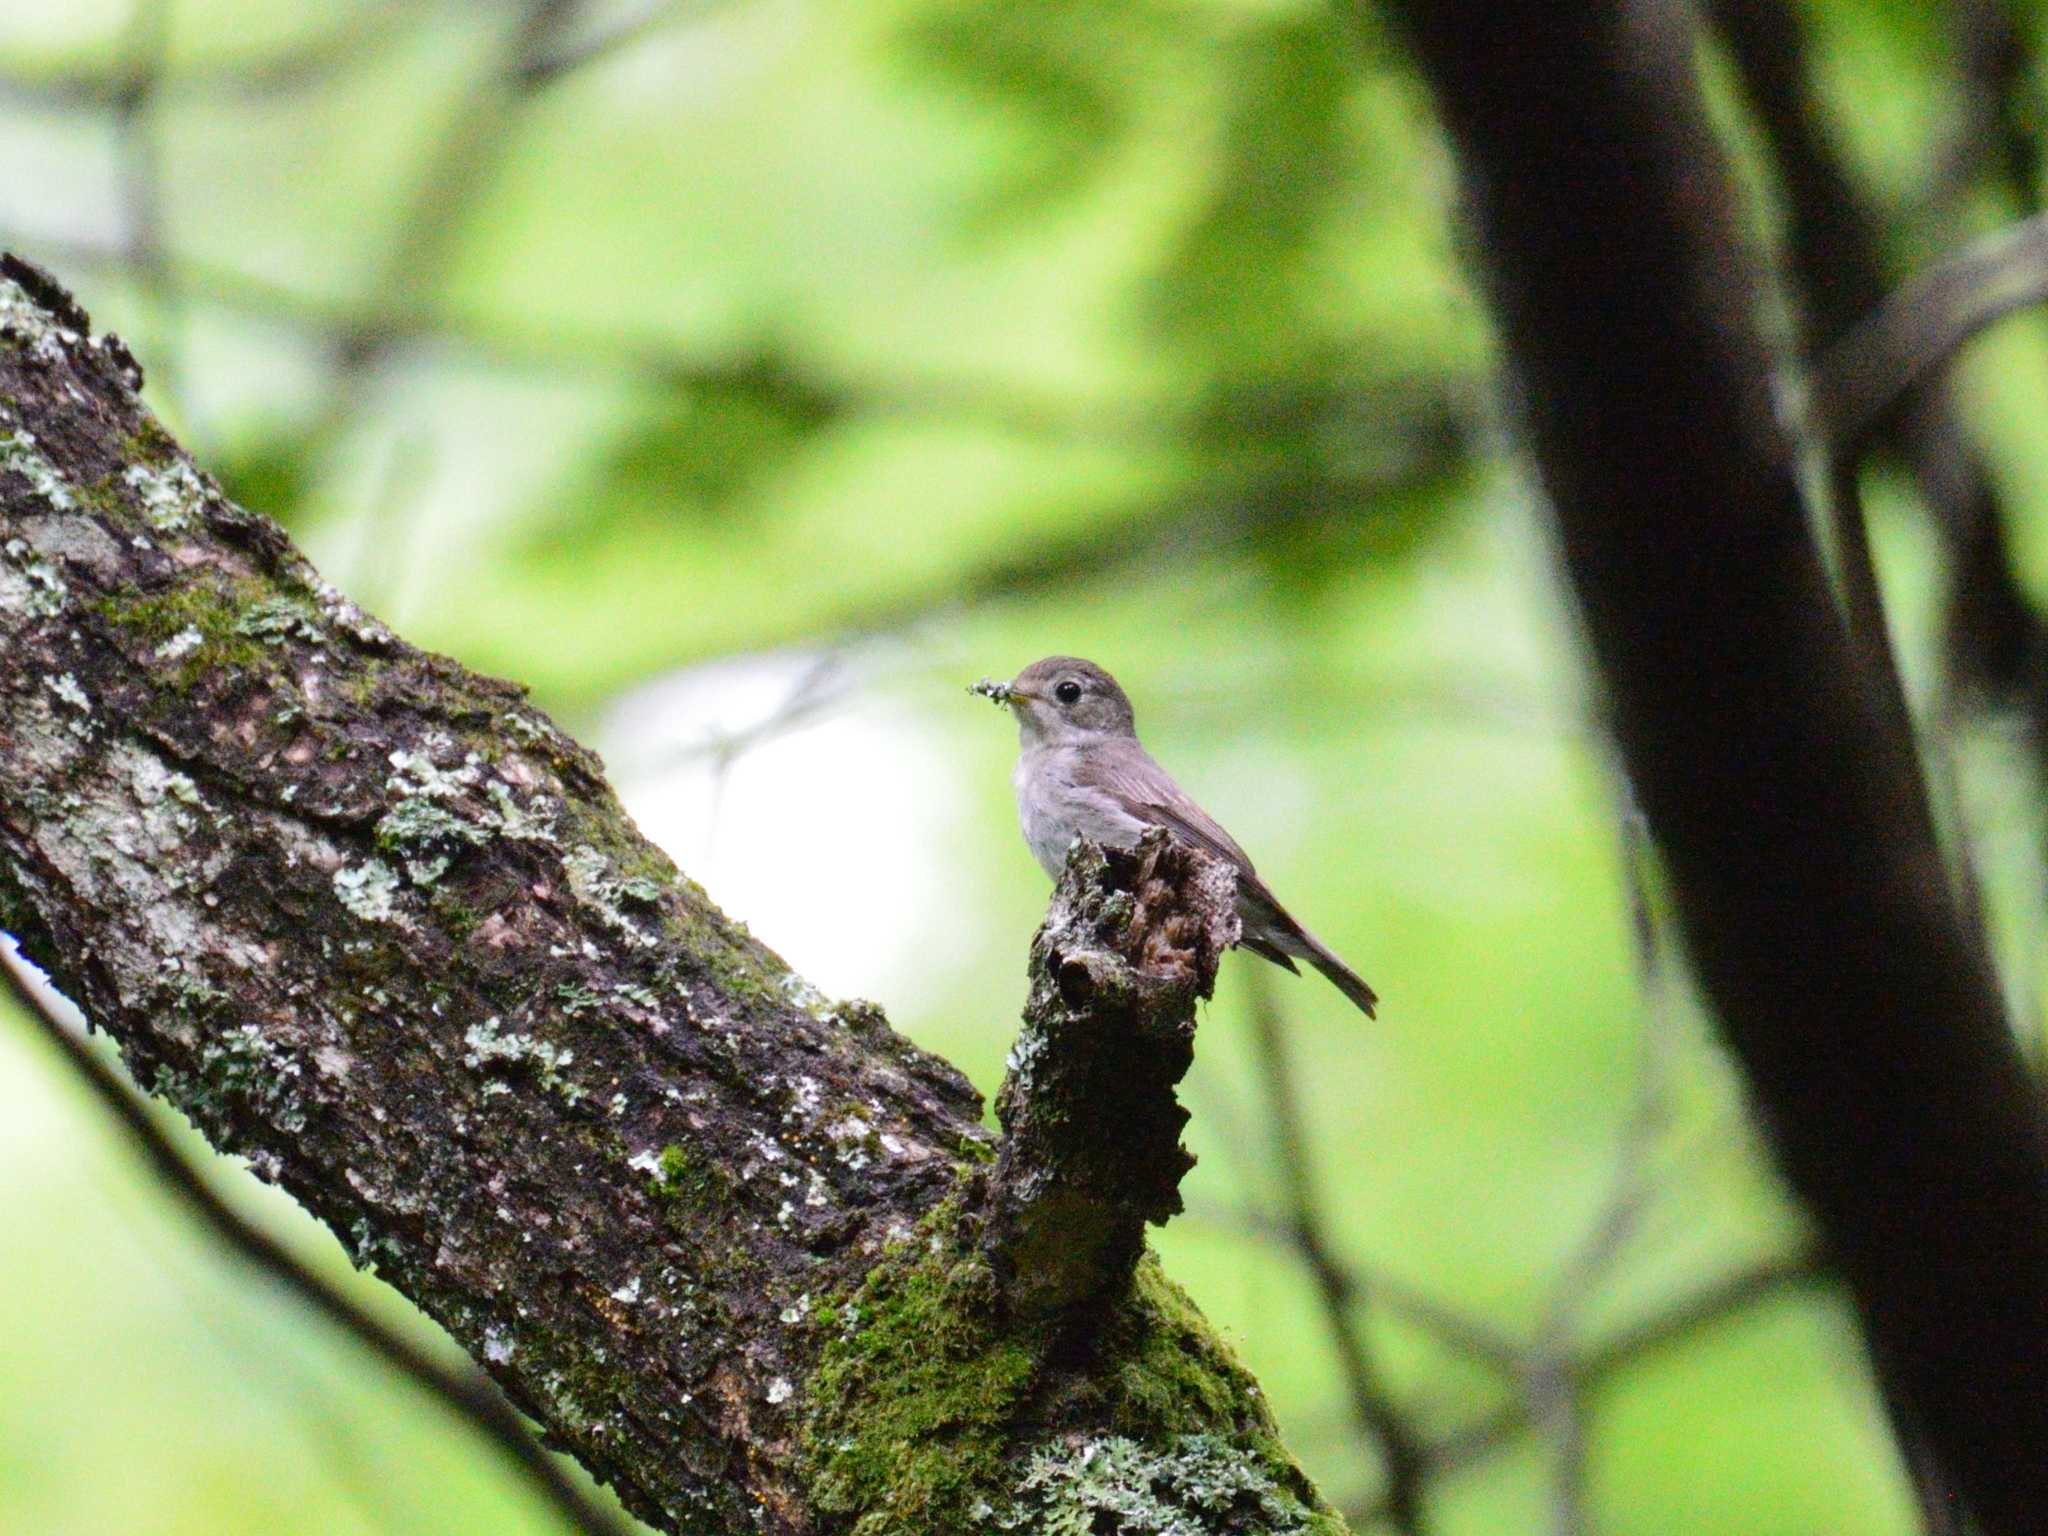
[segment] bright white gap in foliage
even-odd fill
[[[720,904],[830,996],[902,1002],[945,934],[972,920],[972,905],[960,902],[948,849],[966,810],[956,771],[927,721],[878,684],[887,663],[875,653],[780,652],[718,662],[678,673],[626,695],[605,718],[598,740],[613,781],[640,827]]]

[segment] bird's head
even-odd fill
[[[984,684],[977,689],[1010,708],[1018,720],[1022,745],[1084,745],[1094,741],[1134,737],[1134,717],[1130,701],[1112,676],[1091,662],[1068,656],[1051,656],[1032,664],[1008,684]]]

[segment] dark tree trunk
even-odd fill
[[[1682,10],[1659,3],[1409,0],[1396,6],[1450,128],[1465,174],[1501,330],[1521,390],[1530,439],[1633,781],[1670,869],[1691,953],[1793,1183],[1853,1293],[1876,1352],[1917,1414],[1948,1478],[1988,1533],[2034,1531],[2048,1493],[2048,1148],[2036,1093],[2009,1034],[1995,981],[1958,919],[1910,761],[1832,602],[1772,400],[1773,361],[1758,337],[1750,259],[1737,238],[1724,167],[1696,96],[1692,35]]]

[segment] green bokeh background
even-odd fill
[[[1431,1529],[1450,1534],[1552,1529],[1570,1434],[1583,1436],[1583,1508],[1597,1532],[1882,1535],[1912,1529],[1910,1506],[1841,1298],[1823,1281],[1777,1287],[1587,1380],[1572,1428],[1388,1300],[1409,1296],[1586,1359],[1730,1276],[1804,1251],[1804,1230],[1768,1171],[1732,1070],[1679,980],[1646,992],[1630,945],[1618,784],[1535,501],[1494,406],[1485,315],[1461,273],[1451,163],[1383,27],[1289,0],[863,0],[572,5],[550,48],[592,55],[528,90],[508,85],[523,13],[509,4],[14,0],[0,16],[0,242],[51,266],[145,362],[156,407],[238,497],[285,520],[329,576],[416,641],[532,685],[539,704],[606,754],[635,813],[736,913],[829,991],[874,996],[899,1027],[996,1087],[1046,889],[1013,830],[1010,728],[960,689],[1057,649],[1095,656],[1126,682],[1150,747],[1256,855],[1272,886],[1382,991],[1382,1019],[1367,1028],[1321,983],[1277,977],[1332,1237],[1368,1284],[1354,1312],[1403,1411],[1427,1441],[1512,1410],[1524,1427],[1430,1483]],[[51,1535],[549,1531],[556,1523],[458,1425],[194,1233],[31,1031],[0,1016],[0,1529]],[[1378,1485],[1306,1268],[1270,1232],[1278,1191],[1242,959],[1228,964],[1189,1085],[1190,1209],[1157,1246],[1262,1380],[1293,1446],[1339,1502],[1369,1509]],[[1837,131],[1871,193],[1910,214],[1953,121],[1952,64],[1938,19],[1908,4],[1807,4]],[[1980,862],[2018,1017],[2039,1030],[2040,816],[2010,727],[1945,711],[1937,742],[1958,783],[1949,816]],[[2023,318],[1972,351],[1961,389],[2008,500],[2028,577],[2048,575],[2048,347]],[[1916,700],[1937,704],[1936,549],[1905,491],[1877,482],[1873,513]],[[218,1158],[219,1183],[381,1312],[429,1329],[286,1201]],[[1777,218],[1739,109],[1714,58],[1702,61],[1767,243]],[[1985,196],[1940,226],[1900,217],[1903,265],[2012,214]],[[1583,1261],[1625,1170],[1648,1190],[1614,1251]],[[1646,1053],[1654,1057],[1660,1115],[1630,1139]]]

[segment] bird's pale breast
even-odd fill
[[[1044,746],[1027,750],[1020,757],[1013,776],[1023,834],[1035,858],[1050,877],[1057,879],[1063,869],[1068,848],[1076,837],[1083,836],[1108,847],[1134,846],[1147,826],[1100,790],[1075,782],[1075,749]]]

